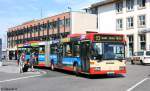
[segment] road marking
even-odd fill
[[[150,78],[146,78],[142,80],[128,89],[127,90],[127,91],[131,91],[135,88],[141,84],[145,81],[149,79],[150,79]]]
[[[24,79],[37,77],[42,76],[40,75],[35,75],[31,76],[23,77],[12,79],[0,81],[0,83],[8,82],[13,81]]]

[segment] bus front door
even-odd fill
[[[89,43],[87,42],[82,42],[80,46],[80,51],[81,65],[81,70],[84,72],[89,72],[90,65],[89,61],[90,63],[89,59],[89,55],[90,49],[89,51],[90,47],[89,49]]]
[[[59,49],[57,51],[57,56],[58,60],[57,65],[59,68],[63,68],[62,60],[63,58],[63,46],[61,45],[59,45]]]

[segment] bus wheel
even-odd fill
[[[54,71],[55,70],[54,65],[52,62],[51,66],[51,70]]]
[[[78,64],[77,63],[73,66],[73,70],[76,75],[79,75],[78,68]]]
[[[140,62],[143,66],[144,64],[142,60],[141,59]]]
[[[136,64],[132,61],[134,60],[131,60],[131,64],[133,65]]]

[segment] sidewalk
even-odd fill
[[[19,67],[16,62],[17,61],[4,61],[3,66],[0,67],[0,72],[11,73],[19,73],[20,75]],[[39,69],[35,69],[35,71],[33,72],[30,71],[30,68],[28,72],[21,73],[24,74],[44,74],[45,72]]]

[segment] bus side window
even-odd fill
[[[78,47],[81,47],[77,44],[73,44],[73,55],[76,56],[80,56],[80,48]]]
[[[72,56],[72,45],[69,43],[66,44],[64,50],[65,48],[65,56]]]
[[[53,47],[51,47],[50,52],[50,54],[54,54],[55,48]]]
[[[39,48],[39,52],[40,54],[44,54],[45,52],[45,46],[44,48],[43,46]]]

